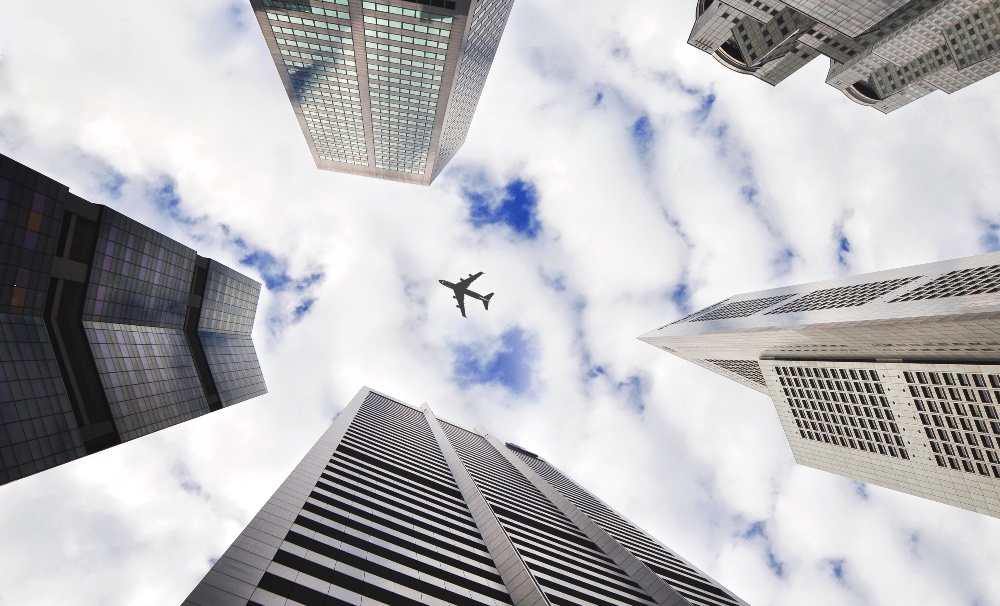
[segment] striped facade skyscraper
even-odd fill
[[[426,404],[416,409],[364,387],[184,602],[184,606],[233,606],[385,604],[396,606],[439,605],[609,605],[736,606],[744,603],[536,455],[514,444],[505,444],[480,427],[472,432],[437,418]]]
[[[107,207],[91,203],[69,192],[67,187],[0,154],[0,438],[0,485],[267,393],[251,335],[261,284]]]
[[[688,43],[712,55],[726,67],[775,85],[821,54],[831,59],[826,81],[856,102],[887,113],[937,90],[952,93],[1000,71],[1000,0],[698,0],[695,21]]]
[[[770,396],[797,462],[840,475],[1000,518],[1000,252],[828,281],[737,295],[639,337],[645,342]]]
[[[257,19],[315,163],[321,169],[429,186],[464,142],[514,0],[251,0]]]

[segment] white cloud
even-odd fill
[[[671,294],[684,283],[696,309],[735,293],[839,275],[836,227],[849,239],[851,271],[870,271],[980,252],[985,218],[997,222],[999,118],[992,109],[1000,79],[990,79],[949,97],[938,92],[887,117],[853,104],[823,82],[826,66],[817,61],[776,88],[730,72],[685,43],[695,2],[517,2],[464,149],[430,189],[315,171],[246,1],[139,3],[121,1],[29,3],[0,0],[0,151],[207,254],[262,279],[239,261],[251,250],[270,252],[293,281],[324,275],[305,291],[264,292],[255,336],[270,394],[0,488],[0,605],[179,603],[363,383],[415,404],[427,401],[441,417],[472,427],[476,423],[545,457],[752,604],[999,604],[1000,521],[869,486],[865,501],[850,481],[794,464],[770,402],[760,395],[640,343],[635,337],[680,315]],[[519,396],[497,383],[460,388],[454,381],[454,344],[490,343],[516,326],[534,337],[534,386]],[[461,190],[472,174],[499,185],[518,177],[536,186],[541,230],[534,240],[519,238],[502,226],[474,229]],[[464,321],[437,279],[455,277],[483,270],[484,291],[497,293],[487,313],[474,301]],[[172,182],[183,224],[152,203],[150,186]],[[631,132],[644,116],[653,135],[642,157]],[[286,319],[306,299],[316,300],[300,321],[268,325],[269,314]],[[716,98],[706,118],[697,113],[709,94]],[[116,196],[108,186],[116,173],[125,179]],[[768,552],[783,566],[781,578],[769,567]],[[786,248],[795,254],[784,266],[775,260]],[[643,393],[644,411],[634,408],[634,393]],[[765,534],[743,538],[758,522]],[[753,207],[742,190],[756,189]]]

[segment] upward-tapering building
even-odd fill
[[[1000,70],[1000,2],[996,0],[697,0],[696,20],[688,43],[712,55],[725,66],[775,85],[819,55],[825,55],[831,62],[826,81],[854,101],[887,113],[938,89],[951,94]]]
[[[250,0],[261,29],[315,163],[321,169],[429,186],[463,144],[514,0],[382,0],[375,2],[356,0]]]
[[[483,606],[606,605],[736,606],[744,603],[536,455],[514,444],[505,444],[479,426],[472,432],[437,418],[425,404],[418,410],[364,387],[184,602],[184,606],[334,606],[366,604]]]
[[[1000,518],[1000,253],[995,253],[735,296],[639,337],[646,342],[771,396],[797,463]]]
[[[86,202],[55,181],[0,154],[0,402],[0,485],[219,409],[267,392],[251,337],[260,284],[107,207]]]

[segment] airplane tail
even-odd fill
[[[483,299],[484,307],[487,311],[490,300],[494,294],[495,293],[488,293],[490,294],[484,296]]]

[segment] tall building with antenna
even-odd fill
[[[1000,252],[984,255],[738,295],[641,336],[641,340],[771,397],[797,463],[1000,518]]]
[[[531,451],[500,440],[479,426],[472,432],[437,418],[426,404],[417,409],[364,387],[184,602],[184,606],[228,606],[386,604],[397,606],[438,605],[608,605],[734,606],[746,604]]]
[[[257,19],[315,163],[321,169],[423,185],[429,185],[445,167],[464,142],[514,0],[266,0],[251,0]]]

